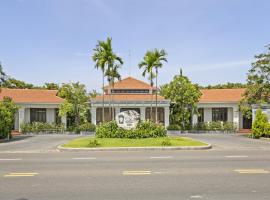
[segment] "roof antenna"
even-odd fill
[[[131,76],[131,52],[129,48],[129,64],[128,68],[129,72],[129,76]]]

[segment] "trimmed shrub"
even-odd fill
[[[63,124],[47,123],[38,122],[35,122],[31,123],[22,123],[21,125],[21,129],[22,133],[34,133],[51,132],[63,132],[65,129]]]
[[[258,109],[256,113],[256,115],[254,123],[252,125],[252,130],[251,137],[256,139],[261,137],[264,136],[268,135],[269,131],[269,125],[267,115],[263,113],[261,109]]]
[[[170,138],[167,138],[161,142],[161,145],[164,146],[171,146],[172,145],[169,139]]]
[[[97,127],[93,124],[88,122],[88,123],[81,124],[79,127],[80,132],[81,131],[90,132],[94,132],[96,128]]]
[[[100,143],[96,140],[90,140],[88,145],[86,146],[91,147],[96,147],[100,146]]]
[[[103,123],[96,128],[96,137],[101,138],[129,138],[133,139],[138,138],[146,138],[165,137],[166,135],[166,131],[164,127],[164,126],[153,123],[148,121],[140,122],[137,127],[136,129],[127,130],[121,129],[123,128],[118,127],[115,121],[110,121],[112,122],[107,122]]]
[[[236,130],[236,124],[232,122],[224,122],[218,121],[216,122],[202,122],[198,123],[193,126],[193,130],[202,131],[218,131],[231,132],[235,132]]]
[[[181,130],[181,127],[179,125],[175,124],[170,124],[172,125],[167,126],[167,130]]]

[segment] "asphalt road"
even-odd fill
[[[149,200],[154,199],[198,199],[221,200],[270,200],[270,186],[270,141],[252,140],[240,136],[228,135],[189,135],[207,141],[211,140],[214,147],[212,150],[190,151],[162,151],[110,152],[58,152],[54,147],[59,143],[67,140],[66,136],[60,137],[55,137],[53,144],[49,145],[50,137],[43,136],[43,148],[38,150],[33,141],[40,141],[38,137],[17,141],[18,149],[11,143],[0,144],[0,200],[69,200],[112,199],[118,200],[141,199]],[[31,147],[29,152],[23,145]],[[230,145],[235,145],[230,149]]]

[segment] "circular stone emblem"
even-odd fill
[[[116,121],[118,126],[126,130],[135,129],[139,121],[140,117],[140,116],[136,111],[132,110],[126,110],[128,111],[120,112],[120,113],[116,115]]]

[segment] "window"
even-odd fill
[[[159,123],[163,123],[163,125],[165,120],[164,113],[164,108],[157,108],[157,122]],[[146,120],[150,120],[150,119],[151,108],[147,107],[146,109],[145,118]],[[151,119],[152,117],[151,121],[153,121],[154,123],[155,119],[156,107],[153,107],[152,110],[152,115]]]
[[[30,111],[30,120],[31,124],[33,122],[46,122],[46,108],[31,108]]]
[[[199,123],[204,122],[204,108],[199,108],[198,111],[198,121]]]
[[[115,109],[110,109],[112,108],[105,107],[104,110],[104,120],[105,122],[112,121],[113,117],[113,113],[115,117]],[[96,111],[96,123],[98,124],[102,122],[102,120],[103,108],[97,108]]]
[[[228,111],[228,109],[226,108],[212,108],[212,121],[225,121],[223,122],[227,121]]]
[[[145,89],[112,89],[111,92],[114,93],[119,93],[117,94],[122,93],[137,93],[135,94],[139,93],[140,94],[141,93],[146,94],[144,93],[148,94],[149,92],[149,90]]]

